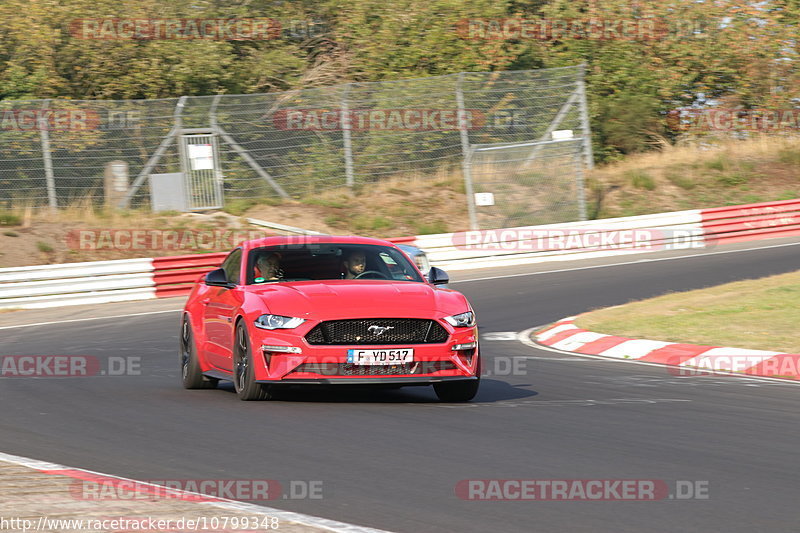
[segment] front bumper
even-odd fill
[[[410,385],[418,384],[422,385],[445,381],[477,379],[480,374],[480,359],[476,328],[453,328],[447,325],[448,337],[447,342],[435,344],[383,345],[312,345],[306,342],[302,332],[275,330],[258,330],[253,339],[253,364],[255,381],[260,383],[329,384],[359,384],[364,383]],[[347,363],[347,353],[349,349],[393,349],[414,348],[414,362],[403,365],[385,366],[381,365],[361,366]],[[473,345],[473,348],[453,350],[459,345]],[[289,353],[282,350],[294,350],[300,353]]]
[[[459,381],[474,381],[480,378],[476,376],[463,377],[453,376],[425,376],[423,377],[402,377],[360,378],[300,379],[266,380],[257,380],[256,383],[269,384],[300,385],[362,385],[366,384],[383,385],[422,386],[435,383]]]

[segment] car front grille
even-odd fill
[[[289,374],[302,373],[310,373],[331,376],[379,376],[402,375],[416,375],[429,374],[443,370],[452,370],[457,368],[455,364],[449,361],[423,361],[408,364],[383,366],[379,365],[356,365],[349,363],[307,363],[299,365]]]
[[[391,318],[387,319],[368,319],[338,320],[322,322],[313,328],[306,336],[307,343],[314,345],[382,345],[405,344],[429,344],[446,342],[448,334],[445,328],[435,320],[421,319]]]

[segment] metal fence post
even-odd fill
[[[580,220],[584,221],[588,219],[586,200],[585,187],[584,164],[580,152],[576,152],[575,161],[576,159],[576,184],[578,199],[578,203]]]
[[[348,188],[352,189],[355,181],[354,174],[351,135],[351,123],[347,97],[351,84],[344,84],[340,107],[340,120],[342,129],[346,179],[346,183]]]
[[[465,183],[465,193],[467,197],[467,204],[470,227],[471,230],[478,230],[478,225],[475,207],[475,202],[471,172],[471,150],[465,110],[462,86],[463,78],[463,73],[459,73],[457,78],[456,91],[456,97],[458,112],[459,127],[462,150],[462,171]]]
[[[530,71],[455,74],[417,80],[398,80],[367,84],[357,83],[273,93],[196,98],[109,102],[71,101],[65,106],[55,99],[2,103],[4,140],[0,147],[0,195],[3,203],[31,202],[38,208],[57,209],[79,196],[103,204],[103,191],[98,185],[109,159],[128,161],[132,173],[128,189],[112,200],[115,207],[146,206],[149,175],[177,167],[183,134],[217,132],[209,144],[225,144],[220,158],[232,187],[224,194],[232,200],[266,195],[277,199],[347,186],[349,191],[363,186],[364,173],[369,172],[369,182],[435,176],[462,170],[468,220],[462,220],[463,229],[484,229],[513,222],[520,225],[578,219],[584,200],[574,188],[589,179],[592,159],[588,98],[588,66]],[[91,130],[91,135],[75,143],[72,135],[62,136],[62,130]],[[182,118],[187,127],[195,120],[211,121],[211,128],[182,129]],[[482,192],[492,192],[497,205],[482,205]],[[585,191],[588,213],[592,217],[591,194]],[[457,124],[443,109],[457,110]],[[360,128],[360,118],[368,119],[369,128]],[[37,118],[23,110],[37,108]],[[213,180],[204,174],[200,175],[204,184]],[[54,181],[57,162],[59,181]]]
[[[41,144],[49,206],[52,212],[58,209],[57,198],[55,189],[53,165],[49,134],[49,124],[44,112],[41,114],[38,122]],[[47,110],[50,100],[43,100],[42,106],[42,110]]]
[[[584,144],[583,149],[584,163],[587,169],[594,169],[593,152],[589,115],[585,80],[586,64],[581,64],[577,90],[579,94],[579,106],[581,117],[581,126],[583,130],[582,135]]]

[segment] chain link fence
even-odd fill
[[[582,181],[582,140],[568,139],[504,145],[474,145],[467,161],[476,201],[474,228],[487,229],[505,228],[573,221],[586,219],[585,203]]]
[[[388,179],[447,172],[464,180],[472,228],[584,219],[582,171],[593,164],[582,66],[529,71],[460,74],[401,81],[361,83],[267,94],[202,96],[173,99],[125,101],[84,101],[70,100],[0,101],[0,209],[24,206],[59,208],[72,205],[102,205],[108,201],[107,167],[113,160],[126,163],[130,177],[115,205],[141,208],[150,204],[149,175],[181,172],[187,182],[188,209],[218,207],[230,199],[312,196],[326,189],[345,188],[367,191]],[[213,148],[213,163],[203,166],[193,159],[203,145]],[[493,194],[493,205],[476,204],[474,193]],[[198,146],[198,137],[213,139]]]

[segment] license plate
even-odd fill
[[[379,349],[375,350],[349,349],[347,355],[347,362],[358,365],[398,365],[413,362],[413,349]]]

